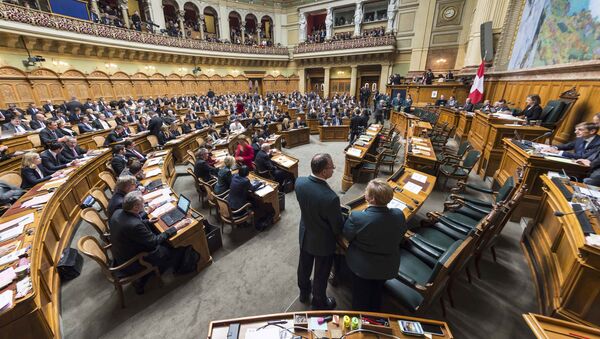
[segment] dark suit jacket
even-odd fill
[[[103,130],[105,129],[100,122],[100,121],[98,118],[91,123],[92,127],[96,128],[98,130]],[[110,129],[110,125],[107,126],[109,126],[108,129]],[[108,122],[107,123],[108,125]]]
[[[199,178],[206,182],[210,181],[213,175],[217,175],[217,169],[209,165],[205,160],[199,159],[198,159],[195,164],[194,169],[194,174]]]
[[[250,192],[252,189],[252,185],[250,181],[247,177],[242,177],[236,174],[232,177],[228,199],[230,206],[232,210],[236,210],[240,208],[249,202]]]
[[[265,152],[261,150],[256,154],[254,161],[259,172],[269,171],[269,172],[273,171],[277,168],[276,167],[272,162],[269,155]]]
[[[299,203],[301,213],[299,237],[301,250],[317,256],[327,256],[334,253],[336,246],[336,236],[341,233],[343,224],[339,198],[326,182],[312,176],[307,177],[298,177],[295,187],[296,197]]]
[[[218,170],[217,178],[217,182],[214,187],[214,193],[216,194],[220,194],[226,191],[230,188],[232,180],[232,176],[231,169],[230,169],[226,167],[223,167]]]
[[[53,105],[47,104],[45,104],[42,106],[45,112],[48,113],[52,111],[53,111]]]
[[[137,155],[131,150],[130,149],[126,149],[125,152],[125,156],[127,159],[132,158],[134,158],[138,160],[143,163],[144,161],[145,163],[146,159],[145,155],[138,150],[136,148],[136,150],[141,156],[141,158]]]
[[[87,126],[82,123],[80,123],[77,125],[81,134],[86,133],[94,131],[94,129],[93,131],[94,125],[92,124],[88,124],[88,126]]]
[[[36,130],[42,128],[42,126],[39,120],[35,119],[32,119],[29,124],[31,128],[32,129]]]
[[[60,136],[58,137],[71,136],[76,136],[77,134],[77,133],[71,130],[64,127],[62,128],[57,128],[56,133]]]
[[[43,128],[39,133],[40,140],[46,149],[51,143],[56,142],[59,137],[60,137],[56,131],[53,132],[47,128]]]
[[[17,132],[15,127],[14,125],[10,123],[7,123],[2,125],[2,129],[9,131],[7,132],[13,133],[13,134]],[[30,131],[32,129],[23,123],[20,123],[21,127],[26,131]]]
[[[564,157],[572,159],[586,159],[593,155],[596,150],[600,148],[600,136],[596,135],[594,137],[587,146],[584,146],[584,142],[585,140],[581,138],[577,138],[574,140],[565,144],[561,144],[556,146],[559,150],[564,151],[563,154]]]
[[[350,242],[346,257],[346,261],[349,267],[355,274],[364,279],[383,280],[391,279],[397,276],[400,263],[400,245],[407,229],[406,222],[403,212],[399,209],[390,209],[386,207],[370,206],[366,210],[351,213],[344,225],[343,232],[344,236]]]
[[[148,124],[148,129],[152,135],[154,135],[158,137],[158,135],[163,124],[163,119],[157,115],[156,117],[151,118]]]
[[[47,171],[51,174],[59,170],[66,168],[69,162],[69,161],[64,158],[60,153],[55,156],[52,154],[50,150],[44,150],[40,155],[42,162],[43,166],[47,169]]]
[[[148,128],[143,125],[139,123],[137,123],[137,131],[138,133],[141,132],[148,130]]]
[[[527,121],[534,120],[539,120],[541,116],[542,112],[542,107],[538,105],[533,105],[535,106],[527,106],[520,114],[525,116]]]
[[[27,168],[21,168],[21,175],[22,179],[21,188],[24,189],[29,189],[34,186],[41,182],[51,179],[51,174],[41,163],[38,167],[43,175],[41,177],[35,169]]]
[[[76,159],[83,158],[87,151],[83,149],[77,145],[75,148],[75,152],[74,154],[73,149],[69,148],[65,145],[61,153],[62,157],[69,162],[72,161]]]
[[[107,217],[110,219],[113,215],[115,211],[122,208],[123,201],[126,194],[121,191],[117,189],[116,188],[109,202],[106,213],[107,213]]]
[[[105,139],[104,146],[108,146],[113,143],[119,142],[123,140],[123,137],[119,135],[114,131],[113,131],[109,133],[108,133]]]
[[[472,103],[468,103],[468,104],[463,105],[463,110],[467,111],[468,112],[473,112],[474,108],[474,105]]]
[[[117,177],[118,177],[123,170],[126,166],[127,165],[127,161],[125,157],[119,156],[113,156],[113,157],[111,161],[111,166],[115,172]]]
[[[116,264],[121,264],[142,252],[153,252],[158,246],[167,241],[169,237],[177,233],[175,227],[171,227],[165,231],[157,235],[150,230],[152,226],[149,222],[144,220],[138,215],[120,209],[115,212],[110,219],[109,223],[110,227],[112,248],[111,248]]]

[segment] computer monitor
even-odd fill
[[[186,197],[184,195],[180,195],[177,204],[177,208],[181,210],[183,212],[187,214],[188,211],[190,207],[190,200]]]

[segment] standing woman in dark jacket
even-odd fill
[[[62,171],[57,171],[52,174],[42,165],[42,161],[40,155],[34,152],[29,152],[24,155],[22,159],[21,172],[22,181],[21,186],[22,189],[29,189],[41,182],[45,181],[62,174]]]
[[[368,207],[365,211],[352,212],[344,224],[343,231],[344,237],[349,240],[349,246],[346,255],[346,262],[353,274],[352,289],[352,310],[377,312],[381,308],[383,288],[386,280],[397,277],[400,264],[400,246],[407,228],[403,212],[399,209],[391,209],[386,206],[393,198],[394,194],[393,190],[384,180],[376,179],[370,181],[365,191],[365,198],[368,203]]]
[[[526,101],[527,106],[522,112],[518,113],[518,117],[519,116],[524,116],[528,123],[533,120],[539,120],[542,114],[541,99],[538,94],[535,94],[527,96]],[[512,114],[516,116],[517,114]]]

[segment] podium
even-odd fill
[[[550,158],[546,157],[533,155],[527,147],[506,137],[503,141],[505,151],[502,157],[499,167],[494,176],[494,184],[500,186],[511,176],[518,182],[518,172],[522,170],[523,174],[522,184],[527,184],[527,192],[518,206],[516,207],[511,216],[511,221],[518,221],[522,217],[528,217],[533,218],[540,205],[544,191],[542,182],[540,176],[550,171],[562,172],[564,170],[568,175],[578,177],[585,177],[590,167],[580,165],[569,159]]]
[[[459,143],[462,143],[463,140],[467,138],[470,132],[474,113],[465,111],[461,111],[459,114],[459,118],[457,128],[455,132],[455,139],[458,139]]]

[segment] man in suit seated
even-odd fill
[[[122,209],[122,206],[125,195],[137,189],[138,185],[137,181],[135,177],[130,175],[118,176],[116,181],[115,188],[108,205],[106,213],[108,218],[111,218],[115,211]],[[147,215],[144,211],[141,216],[145,219],[147,219]]]
[[[400,263],[400,247],[407,229],[405,218],[401,209],[390,209],[386,206],[394,197],[394,190],[383,179],[374,179],[369,182],[365,191],[365,198],[369,207],[363,211],[352,212],[344,225],[343,234],[350,244],[346,253],[346,262],[352,273],[352,309],[355,310],[376,312],[380,311],[385,280],[397,277]]]
[[[106,130],[111,128],[111,127],[106,118],[106,115],[102,113],[100,113],[98,119],[96,119],[92,124],[92,126],[98,130]]]
[[[143,163],[147,160],[146,155],[142,153],[137,149],[135,144],[134,141],[127,139],[129,140],[125,140],[123,144],[126,150],[125,151],[125,156],[127,159],[132,158],[134,158]]]
[[[78,159],[83,158],[88,151],[79,146],[75,137],[67,137],[67,139],[64,143],[63,151],[62,149],[61,153],[62,157],[68,161],[72,161]]]
[[[599,126],[592,122],[584,122],[578,124],[575,129],[576,139],[570,142],[551,147],[544,148],[543,151],[550,153],[554,153],[570,159],[586,159],[592,155],[600,146],[600,138],[597,134]]]
[[[442,94],[438,100],[436,100],[435,105],[436,106],[445,106],[447,104],[447,100],[446,100],[444,95]]]
[[[473,103],[472,103],[470,98],[466,98],[465,104],[464,104],[462,108],[463,110],[468,112],[472,112],[474,111],[474,107]]]
[[[78,127],[81,134],[92,132],[96,130],[96,128],[94,128],[92,124],[89,123],[89,118],[84,116],[84,118],[83,116],[78,124]]]
[[[53,143],[61,143],[66,141],[66,137],[61,135],[57,132],[58,126],[56,121],[51,120],[47,123],[46,127],[42,129],[39,133],[40,140],[46,149]]]
[[[233,175],[230,186],[229,190],[229,194],[227,198],[232,211],[238,210],[248,203],[253,203],[252,194],[256,189],[247,177],[249,175],[250,169],[246,166],[241,166],[239,169],[237,174]],[[246,212],[238,212],[238,215],[242,215]]]
[[[47,103],[43,105],[44,112],[47,113],[51,113],[55,111],[54,105],[53,105],[51,100],[47,100],[46,102]]]
[[[109,133],[106,137],[104,144],[104,146],[108,146],[114,143],[120,142],[123,141],[126,136],[124,131],[124,127],[121,125],[117,125],[114,130]]]
[[[39,113],[32,117],[32,119],[29,124],[30,124],[31,129],[36,130],[42,129],[46,127],[47,123],[46,118],[43,114]]]
[[[299,115],[293,123],[293,129],[297,129],[307,127],[305,122],[304,122],[300,116]]]
[[[334,309],[336,305],[335,299],[327,296],[326,291],[328,280],[333,262],[333,257],[336,247],[336,237],[342,233],[343,219],[340,206],[340,199],[325,181],[332,177],[335,168],[330,154],[316,154],[311,161],[311,175],[307,177],[301,177],[296,180],[295,190],[301,213],[299,229],[300,251],[297,275],[300,292],[300,302],[308,303],[312,289],[312,306],[317,309]],[[310,277],[314,267],[314,275],[311,283]]]
[[[75,136],[78,134],[72,130],[65,125],[66,123],[62,120],[57,120],[57,131],[56,129],[57,134],[61,137],[67,136],[68,137]]]
[[[111,161],[111,166],[117,177],[118,177],[123,170],[127,165],[127,159],[125,156],[125,146],[121,145],[115,145],[113,148],[113,157]]]
[[[37,108],[37,107],[35,103],[30,103],[29,106],[26,111],[28,115],[30,115],[32,119],[38,114],[42,112]]]
[[[0,216],[16,201],[27,191],[3,181],[0,181]]]
[[[149,253],[143,258],[147,262],[158,267],[161,274],[170,267],[174,267],[177,273],[183,257],[183,249],[175,249],[167,244],[167,240],[178,231],[191,223],[190,219],[185,219],[161,233],[156,234],[153,230],[156,219],[144,220],[139,216],[144,210],[144,198],[140,192],[136,191],[127,194],[123,200],[122,209],[116,210],[109,221],[111,235],[112,251],[115,265],[120,265],[143,252]],[[145,284],[152,275],[147,275],[132,283],[137,294],[143,294]],[[123,273],[130,275],[138,272],[143,268],[136,264],[126,268]]]
[[[213,177],[217,175],[218,171],[215,167],[211,166],[208,162],[209,154],[208,150],[205,148],[200,148],[196,153],[196,158],[197,158],[196,162],[194,166],[194,174],[200,179],[208,183]]]
[[[286,171],[280,169],[274,165],[271,159],[272,154],[269,143],[263,143],[259,152],[257,153],[254,161],[256,165],[256,169],[259,174],[267,172],[280,184],[280,187],[283,187],[285,182],[293,181],[294,178],[292,174]]]
[[[31,129],[31,128],[22,122],[20,118],[16,117],[13,117],[9,122],[3,125],[2,124],[2,129],[6,130],[7,131],[11,134],[22,134],[32,130]]]
[[[47,169],[50,174],[52,174],[69,166],[75,165],[79,164],[77,160],[71,161],[68,160],[61,155],[63,148],[62,144],[56,142],[49,145],[49,148],[41,153],[40,156],[42,161],[42,165]]]

